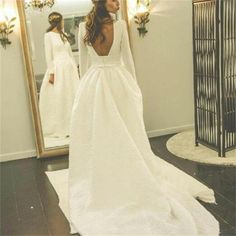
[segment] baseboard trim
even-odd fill
[[[28,158],[35,157],[36,155],[36,150],[30,150],[21,152],[8,153],[4,154],[0,154],[0,162],[12,161],[15,160]]]
[[[147,131],[147,134],[149,138],[161,136],[170,134],[182,132],[187,130],[194,129],[194,125],[186,125],[182,126],[174,127],[163,129]]]
[[[149,138],[161,136],[170,134],[177,133],[184,131],[189,130],[194,128],[194,125],[187,125],[183,126],[173,127],[169,128],[156,130],[147,131],[147,135]],[[15,160],[28,158],[35,157],[36,155],[36,150],[28,150],[30,151],[19,152],[3,154],[0,154],[0,162],[3,162]]]

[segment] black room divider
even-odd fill
[[[193,0],[192,5],[193,21],[193,55],[194,77],[194,90],[195,124],[195,145],[199,143],[217,151],[219,156],[225,156],[226,151],[236,148],[236,46],[236,0]]]

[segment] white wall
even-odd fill
[[[150,21],[147,25],[148,33],[143,39],[138,36],[137,26],[131,19],[131,38],[133,51],[138,79],[139,84],[143,93],[144,105],[144,114],[146,129],[148,131],[149,137],[171,133],[185,129],[192,128],[193,124],[193,76],[192,53],[192,9],[191,0],[152,0],[156,10],[151,16]]]
[[[193,125],[193,94],[192,71],[191,4],[191,0],[159,0],[158,11],[156,14],[151,16],[151,20],[148,26],[149,33],[143,38],[139,38],[134,23],[131,23],[131,35],[132,45],[136,66],[138,81],[143,94],[144,104],[144,119],[146,128],[149,136],[153,136],[176,132]],[[34,134],[25,77],[21,46],[19,36],[19,22],[17,22],[17,26],[14,33],[10,37],[12,44],[5,50],[0,48],[1,58],[0,60],[1,90],[0,110],[1,114],[1,140],[0,161],[35,156],[35,147]],[[14,6],[16,2],[12,1],[6,1]]]
[[[0,124],[0,135],[1,139],[0,160],[9,160],[17,158],[23,158],[36,155],[36,153],[32,121],[26,84],[21,45],[19,38],[19,21],[16,22],[16,27],[13,34],[9,37],[12,43],[5,51],[0,45],[1,61],[0,71],[1,77],[0,108],[1,108],[0,113],[1,117]],[[15,6],[15,1],[7,1],[9,6]]]

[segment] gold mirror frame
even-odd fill
[[[69,153],[69,147],[65,146],[52,148],[45,148],[41,122],[40,117],[38,101],[37,94],[36,82],[35,80],[32,61],[30,53],[29,44],[29,40],[27,32],[26,21],[24,2],[23,0],[16,0],[19,17],[20,23],[20,28],[21,42],[22,48],[25,67],[26,76],[26,80],[28,89],[30,103],[33,121],[34,131],[36,143],[37,157],[38,158],[57,156],[65,155]],[[121,12],[122,18],[126,20],[128,26],[127,0],[121,0]]]

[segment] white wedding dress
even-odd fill
[[[93,47],[83,44],[83,37],[85,33],[85,23],[81,23],[79,32],[81,80],[77,91],[72,113],[70,132],[71,136],[69,155],[69,208],[71,233],[79,232],[83,236],[111,236],[115,235],[130,236],[149,236],[154,235],[193,236],[197,235],[208,236],[219,235],[219,225],[217,220],[194,198],[198,198],[205,202],[214,203],[214,192],[190,176],[161,159],[152,152],[145,129],[143,118],[143,108],[141,91],[137,83],[134,68],[125,21],[121,20],[114,23],[114,40],[108,56],[99,56]]]
[[[50,31],[52,32],[45,33],[44,39],[45,53],[47,65],[47,70],[44,77],[40,91],[39,102],[40,115],[42,124],[43,133],[45,137],[57,137],[64,138],[69,135],[69,128],[73,103],[75,96],[76,91],[79,83],[79,78],[77,66],[75,61],[73,55],[69,42],[67,41],[64,43],[61,38],[59,33],[57,33]],[[49,76],[53,72],[55,79],[53,85],[49,83]]]

